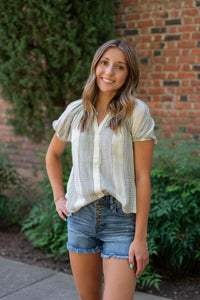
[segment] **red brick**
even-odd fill
[[[188,88],[189,87],[185,87],[181,88],[183,87],[178,87],[177,89],[177,93],[180,95],[184,95],[193,94],[193,88],[192,87]]]
[[[182,87],[186,87],[190,86],[190,81],[188,80],[182,80],[182,84],[181,85]]]
[[[196,32],[198,28],[197,25],[190,25],[184,26],[186,25],[181,26],[181,25],[178,27],[178,31],[181,32]]]
[[[191,66],[187,64],[188,65],[182,65],[182,71],[189,72],[187,71],[191,71]]]
[[[199,134],[199,126],[195,127],[193,126],[190,126],[186,127],[187,132],[189,132],[193,134],[196,134],[194,133]]]
[[[177,27],[175,26],[171,26],[173,27],[169,27],[168,30],[169,33],[176,33],[177,31]]]
[[[196,33],[192,33],[192,39],[199,40],[200,40],[200,32],[194,32]]]
[[[169,102],[173,101],[173,96],[167,95],[161,97],[161,101],[165,102]]]
[[[200,118],[200,111],[189,111],[188,113],[188,117],[190,117],[194,119],[196,118]]]
[[[190,9],[184,10],[183,8],[182,13],[182,15],[193,16],[194,16],[198,15],[199,11],[198,9],[194,8],[195,9]]]
[[[151,35],[148,35],[144,36],[138,36],[137,35],[136,40],[137,44],[139,42],[151,42],[152,38],[152,36]]]
[[[186,18],[182,18],[184,26],[185,25],[194,23],[193,22],[193,18],[191,17],[184,17]]]
[[[128,22],[128,29],[136,29],[137,27],[137,23],[134,21],[130,22]]]
[[[152,20],[149,20],[145,21],[138,21],[137,25],[139,28],[144,27],[150,27],[154,25]]]
[[[181,16],[181,10],[174,10],[176,11],[172,11],[168,14],[170,14],[170,18],[173,18],[171,19],[176,18]]]
[[[177,75],[176,77],[176,73],[170,73],[172,72],[168,73],[167,78],[168,79],[176,79]]]
[[[176,64],[176,61],[177,57],[175,56],[169,56],[167,59],[167,63],[170,64]]]
[[[180,50],[178,49],[173,49],[175,50],[171,49],[165,49],[167,50],[163,50],[163,55],[166,56],[176,56],[180,55]]]
[[[164,94],[165,93],[165,89],[163,88],[150,88],[149,91],[150,94]]]
[[[168,41],[166,42],[167,48],[166,46],[167,49],[176,48],[176,42],[174,41]]]
[[[189,8],[194,7],[194,1],[192,0],[186,0],[184,1],[183,2],[183,7]]]
[[[194,106],[194,108],[200,110],[200,103],[195,103]],[[200,95],[199,97],[199,102],[200,100]]]
[[[195,63],[195,59],[197,59],[193,56],[180,56],[179,58],[178,56],[178,61],[177,62],[182,64],[183,63],[189,63],[187,64],[193,63],[194,64]]]
[[[176,44],[178,44],[178,48],[195,48],[196,46],[196,41],[181,41]]]
[[[199,87],[200,85],[200,80],[191,80],[191,85],[194,87]]]
[[[155,26],[159,27],[164,26],[165,22],[164,24],[164,20],[159,19],[155,19]]]
[[[173,2],[175,1],[168,3],[165,4],[165,8],[166,10],[169,9],[180,9],[181,7],[181,3],[179,2]]]
[[[175,65],[165,65],[164,67],[164,71],[179,71],[181,67],[181,65],[177,64]]]
[[[149,34],[150,32],[150,28],[148,27],[144,27],[140,29],[141,34]]]
[[[166,79],[166,73],[162,73],[158,72],[159,73],[151,73],[151,78],[154,79]]]
[[[139,20],[141,17],[139,14],[129,14],[124,16],[124,20],[127,21]]]
[[[185,102],[178,102],[180,103],[175,103],[175,108],[178,109],[191,109],[191,103]]]
[[[187,117],[188,112],[186,111],[179,110],[178,112],[177,110],[177,114],[178,116],[183,118],[184,116],[184,118]]]
[[[155,101],[160,101],[160,96],[158,95],[153,95],[152,100]]]
[[[196,24],[200,24],[200,16],[194,18],[194,23]]]
[[[150,108],[155,108],[159,109],[163,108],[163,105],[161,103],[157,102],[149,102],[148,105]]]
[[[178,74],[178,78],[196,78],[196,72],[179,72]]]

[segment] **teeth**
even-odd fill
[[[104,81],[108,83],[112,83],[113,81],[103,78],[103,82]]]

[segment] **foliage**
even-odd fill
[[[23,134],[34,140],[38,141],[45,137],[45,128],[48,128],[48,124],[58,115],[58,107],[64,107],[66,99],[70,101],[76,97],[80,97],[83,85],[88,76],[90,64],[95,51],[102,43],[112,38],[114,29],[112,20],[113,10],[113,1],[100,0],[75,0],[71,1],[59,0],[32,0],[28,1],[20,0],[14,0],[6,1],[0,1],[0,82],[3,89],[3,97],[12,104],[9,113],[9,122],[14,128],[15,134]]]
[[[54,255],[58,257],[63,254],[67,253],[66,245],[67,237],[67,225],[64,221],[60,219],[56,211],[52,193],[52,188],[46,175],[44,180],[43,187],[43,192],[40,196],[37,202],[33,207],[27,219],[24,221],[22,229],[25,233],[28,238],[32,241],[33,245],[38,247],[41,249],[50,251]],[[71,167],[71,158],[70,151],[71,153],[70,145],[68,145],[62,157],[63,173],[64,181],[64,185],[66,185],[70,173]]]
[[[160,142],[160,145],[156,146],[154,158],[154,164],[151,176],[152,182],[152,194],[151,209],[149,217],[149,240],[154,243],[154,252],[152,256],[153,263],[175,275],[187,275],[198,269],[200,265],[199,261],[200,243],[200,205],[199,201],[200,197],[200,171],[199,158],[197,154],[198,145],[188,141],[176,142],[172,140],[165,140]]]
[[[0,144],[0,204],[0,213],[1,225],[8,226],[16,223],[20,224],[24,220],[25,216],[29,211],[28,206],[29,208],[31,200],[30,199],[30,195],[33,195],[33,191],[31,188],[31,184],[20,175],[16,170],[13,165],[9,165],[7,154],[1,150],[2,146]],[[35,190],[34,193],[35,195]]]

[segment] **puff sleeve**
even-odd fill
[[[132,138],[133,142],[141,141],[154,140],[154,143],[157,143],[157,140],[154,134],[154,131],[155,123],[150,114],[150,112],[148,106],[142,101],[138,99],[136,99],[136,101],[131,118],[130,119],[130,125]]]
[[[71,134],[72,126],[74,119],[77,115],[79,113],[82,111],[82,100],[79,100],[72,102],[69,104],[68,105],[64,112],[62,113],[58,120],[53,121],[52,125],[59,139],[64,142],[70,142],[71,140]]]

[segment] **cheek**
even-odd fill
[[[124,75],[120,76],[120,82],[122,86],[126,81],[127,77],[127,74],[122,74]]]
[[[101,66],[97,65],[96,70],[96,76],[100,75],[102,71],[102,70]]]

